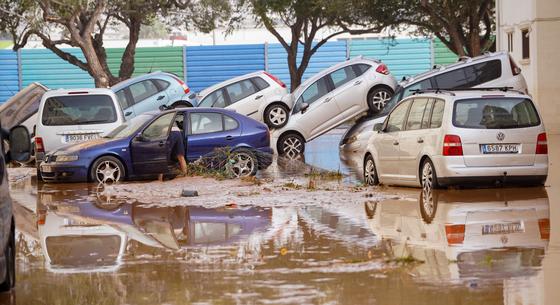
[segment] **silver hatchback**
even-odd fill
[[[377,124],[374,128],[377,132],[370,137],[364,157],[364,181],[371,186],[380,183],[413,186],[435,187],[456,184],[505,183],[538,184],[543,185],[548,175],[548,155],[545,129],[537,110],[530,96],[517,91],[465,90],[463,91],[434,91],[415,94],[403,100],[391,111],[383,124]]]

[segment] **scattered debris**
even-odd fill
[[[198,191],[194,190],[183,189],[181,195],[183,197],[194,197],[198,196]]]

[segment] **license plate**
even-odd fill
[[[98,133],[93,133],[95,134],[75,134],[65,135],[65,142],[68,143],[77,143],[91,140],[100,138]]]
[[[481,150],[483,154],[514,154],[519,153],[519,144],[483,144],[479,146],[481,146]]]
[[[504,234],[519,233],[525,232],[524,231],[524,227],[522,222],[513,222],[509,223],[505,223],[491,224],[483,225],[482,228],[482,235]]]
[[[41,169],[42,172],[51,173],[53,170],[51,166],[43,165],[42,164]]]

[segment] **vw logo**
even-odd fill
[[[497,137],[496,135],[497,140],[502,141],[505,139],[505,134],[501,132],[498,132]]]

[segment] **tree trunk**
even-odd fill
[[[95,83],[95,87],[100,88],[106,88],[110,87],[110,75],[105,71],[95,50],[92,42],[87,38],[80,47],[86,59],[89,68],[88,72],[93,78]]]
[[[293,92],[301,83],[301,76],[299,76],[297,62],[297,48],[296,48],[294,53],[294,48],[290,48],[290,50],[288,50],[288,54],[287,58],[289,71],[290,75],[290,91]]]
[[[140,21],[134,19],[130,20],[129,33],[129,40],[121,59],[121,63],[119,73],[119,80],[124,80],[130,78],[134,72],[135,52],[137,43],[139,39],[139,36],[141,25]]]

